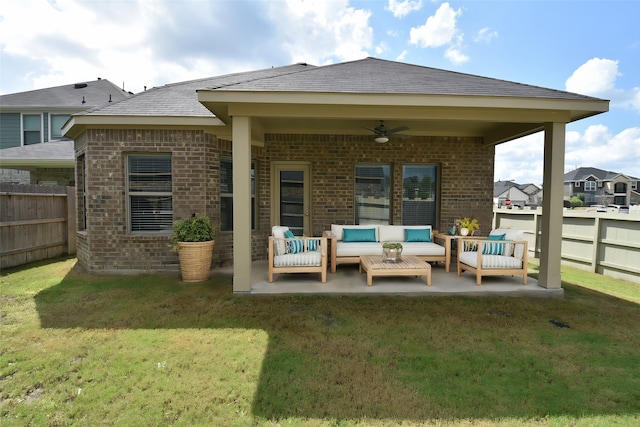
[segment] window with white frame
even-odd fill
[[[596,182],[594,181],[585,181],[584,186],[584,191],[596,191]]]
[[[221,202],[220,223],[221,231],[233,231],[233,164],[231,159],[222,159],[220,163],[220,198]],[[251,223],[252,229],[256,229],[256,190],[255,163],[251,162]]]
[[[30,145],[40,143],[42,142],[42,118],[41,114],[22,114],[22,127],[23,145]]]
[[[50,131],[49,136],[50,134],[50,140],[59,140],[63,138],[62,131],[62,127],[67,121],[71,116],[68,114],[50,114]]]
[[[127,192],[129,228],[131,232],[148,232],[171,231],[173,222],[172,193],[172,159],[170,154],[133,154],[127,156]]]
[[[403,165],[403,174],[402,215],[402,225],[431,225],[436,226],[438,197],[438,170],[436,165]]]
[[[390,217],[391,213],[390,204],[391,170],[390,165],[369,165],[364,164],[355,166],[355,180],[354,187],[355,213],[354,224],[390,224]]]

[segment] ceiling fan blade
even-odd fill
[[[388,130],[387,132],[390,134],[407,130],[409,130],[409,127],[407,126],[402,126],[392,129]]]
[[[407,139],[411,138],[411,135],[396,133],[394,134],[390,134],[389,136],[393,138],[398,137],[402,139]]]

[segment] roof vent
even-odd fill
[[[75,84],[74,85],[74,89],[80,89],[85,88],[89,85],[86,83],[77,83]]]

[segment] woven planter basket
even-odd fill
[[[214,240],[206,242],[178,242],[178,251],[182,280],[185,282],[198,282],[205,281],[209,279],[210,272],[213,253]]]

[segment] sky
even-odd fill
[[[594,167],[640,178],[640,1],[540,0],[445,1],[427,0],[2,0],[0,7],[0,95],[105,78],[130,92],[140,92],[147,88],[199,78],[305,62],[318,66],[360,59],[369,56],[579,93],[611,101],[609,112],[566,125],[565,173],[578,167]],[[511,180],[520,184],[543,184],[543,132],[496,146],[495,180]]]

